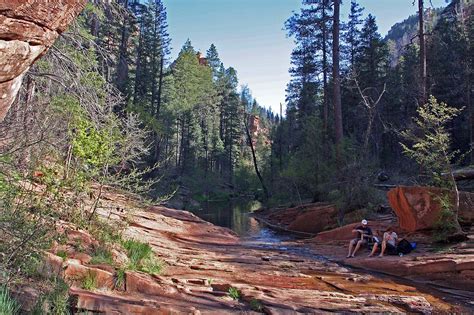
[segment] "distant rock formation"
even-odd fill
[[[26,0],[9,0],[0,2],[0,122],[4,119],[20,88],[23,76],[34,62],[43,55],[59,36],[82,10],[87,0],[54,0],[48,1]]]

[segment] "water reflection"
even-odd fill
[[[216,225],[229,228],[241,236],[245,236],[258,234],[260,230],[260,227],[257,221],[248,215],[261,207],[261,203],[259,201],[251,200],[238,200],[224,201],[216,201],[204,203],[201,210],[193,210],[192,212],[203,219]]]
[[[236,232],[246,244],[250,246],[274,248],[280,246],[282,242],[293,240],[294,236],[277,232],[261,224],[253,217],[249,214],[263,206],[260,202],[252,200],[243,200],[238,200],[217,202],[206,202],[201,210],[193,210],[192,212],[203,219],[216,225],[229,228]],[[286,248],[282,248],[279,250],[286,250]]]

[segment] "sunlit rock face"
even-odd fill
[[[47,51],[57,38],[83,9],[87,0],[53,0],[49,1],[39,0],[9,0],[0,2],[0,122],[4,118],[15,98],[20,88],[23,76],[32,64]]]
[[[433,228],[439,220],[440,213],[442,209],[442,206],[439,198],[444,195],[449,196],[454,205],[454,194],[448,190],[444,190],[440,188],[432,187],[406,186],[399,186],[389,191],[387,195],[391,206],[398,218],[401,230],[412,232]],[[467,192],[460,192],[460,202],[458,215],[462,222],[471,225],[474,221],[474,194]]]

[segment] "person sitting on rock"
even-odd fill
[[[376,242],[369,257],[373,256],[378,249],[380,247],[381,247],[381,251],[379,255],[379,257],[383,257],[385,253],[385,252],[390,255],[396,255],[397,253],[397,247],[398,235],[393,231],[392,227],[388,227],[385,233],[384,233],[382,242]]]
[[[346,258],[350,258],[355,256],[356,252],[358,251],[361,246],[367,244],[369,240],[370,242],[372,239],[372,231],[370,227],[368,227],[368,221],[364,219],[364,220],[361,221],[361,225],[352,230],[353,233],[357,233],[357,238],[354,239],[350,241],[348,254]]]
[[[375,256],[374,255],[375,253],[381,246],[383,238],[381,236],[382,234],[380,230],[375,230],[374,234],[373,232],[372,244],[373,244],[371,252],[368,256],[369,257]]]

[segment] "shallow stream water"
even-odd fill
[[[327,261],[327,258],[312,251],[297,241],[299,237],[273,230],[261,223],[251,215],[253,212],[261,207],[261,203],[254,200],[237,199],[229,201],[213,201],[202,204],[202,209],[191,211],[196,215],[201,218],[218,226],[229,228],[239,235],[244,244],[249,247],[275,250],[281,252],[290,253],[298,256],[321,261]],[[390,276],[375,272],[370,272],[347,266],[344,266],[356,272],[362,274],[370,274],[374,276],[390,279],[407,284],[411,285],[420,289],[465,305],[472,306],[472,302],[470,298],[449,290],[444,289],[398,277]]]
[[[286,235],[276,232],[261,224],[251,214],[263,205],[258,201],[245,199],[236,199],[228,201],[212,201],[202,204],[202,209],[191,211],[196,215],[201,218],[218,226],[229,228],[237,234],[247,243],[281,243],[279,242],[295,239],[290,235]]]

